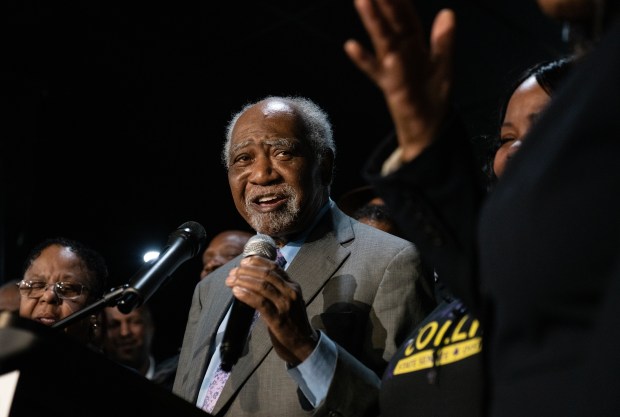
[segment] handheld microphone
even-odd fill
[[[162,254],[155,260],[143,266],[131,279],[117,305],[118,310],[126,314],[147,301],[159,287],[167,281],[172,273],[183,263],[198,254],[206,241],[206,232],[203,226],[196,222],[188,221],[180,226],[169,235],[167,245]]]
[[[220,346],[221,366],[223,370],[229,372],[237,362],[245,346],[254,317],[255,310],[251,307],[235,298],[233,298],[230,314],[222,341]],[[243,257],[256,256],[260,256],[272,260],[276,260],[277,254],[276,243],[270,236],[262,234],[257,234],[249,239],[244,248]]]

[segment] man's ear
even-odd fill
[[[320,168],[322,181],[325,186],[330,186],[333,180],[334,168],[334,159],[335,161],[334,155],[331,149],[328,149],[323,152],[321,159],[321,163]]]

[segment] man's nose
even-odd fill
[[[251,172],[249,177],[249,181],[256,184],[267,184],[273,181],[278,175],[271,160],[268,156],[261,156],[263,155],[257,157],[252,165]]]

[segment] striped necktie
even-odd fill
[[[279,248],[277,250],[277,256],[275,260],[281,268],[284,268],[287,262],[283,255],[282,254]]]

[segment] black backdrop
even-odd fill
[[[0,281],[19,276],[28,248],[47,236],[63,235],[88,242],[103,253],[108,260],[115,285],[125,283],[140,266],[142,253],[149,248],[161,249],[170,233],[185,221],[194,220],[205,226],[209,238],[225,228],[247,228],[234,209],[219,155],[225,124],[230,114],[247,101],[269,94],[301,94],[313,98],[331,114],[338,150],[334,198],[363,182],[358,172],[371,149],[391,128],[379,91],[348,60],[341,47],[348,37],[366,39],[351,0],[180,2],[158,4],[146,2],[4,0],[0,14],[6,110],[1,142]],[[525,67],[536,61],[564,54],[560,26],[542,16],[533,0],[488,1],[482,0],[437,1],[421,0],[416,3],[427,26],[440,7],[454,7],[458,18],[455,99],[473,135],[490,132],[499,99],[507,84]],[[156,340],[158,357],[170,354],[179,346],[192,293],[201,263],[196,258],[184,264],[151,300],[159,330]]]

